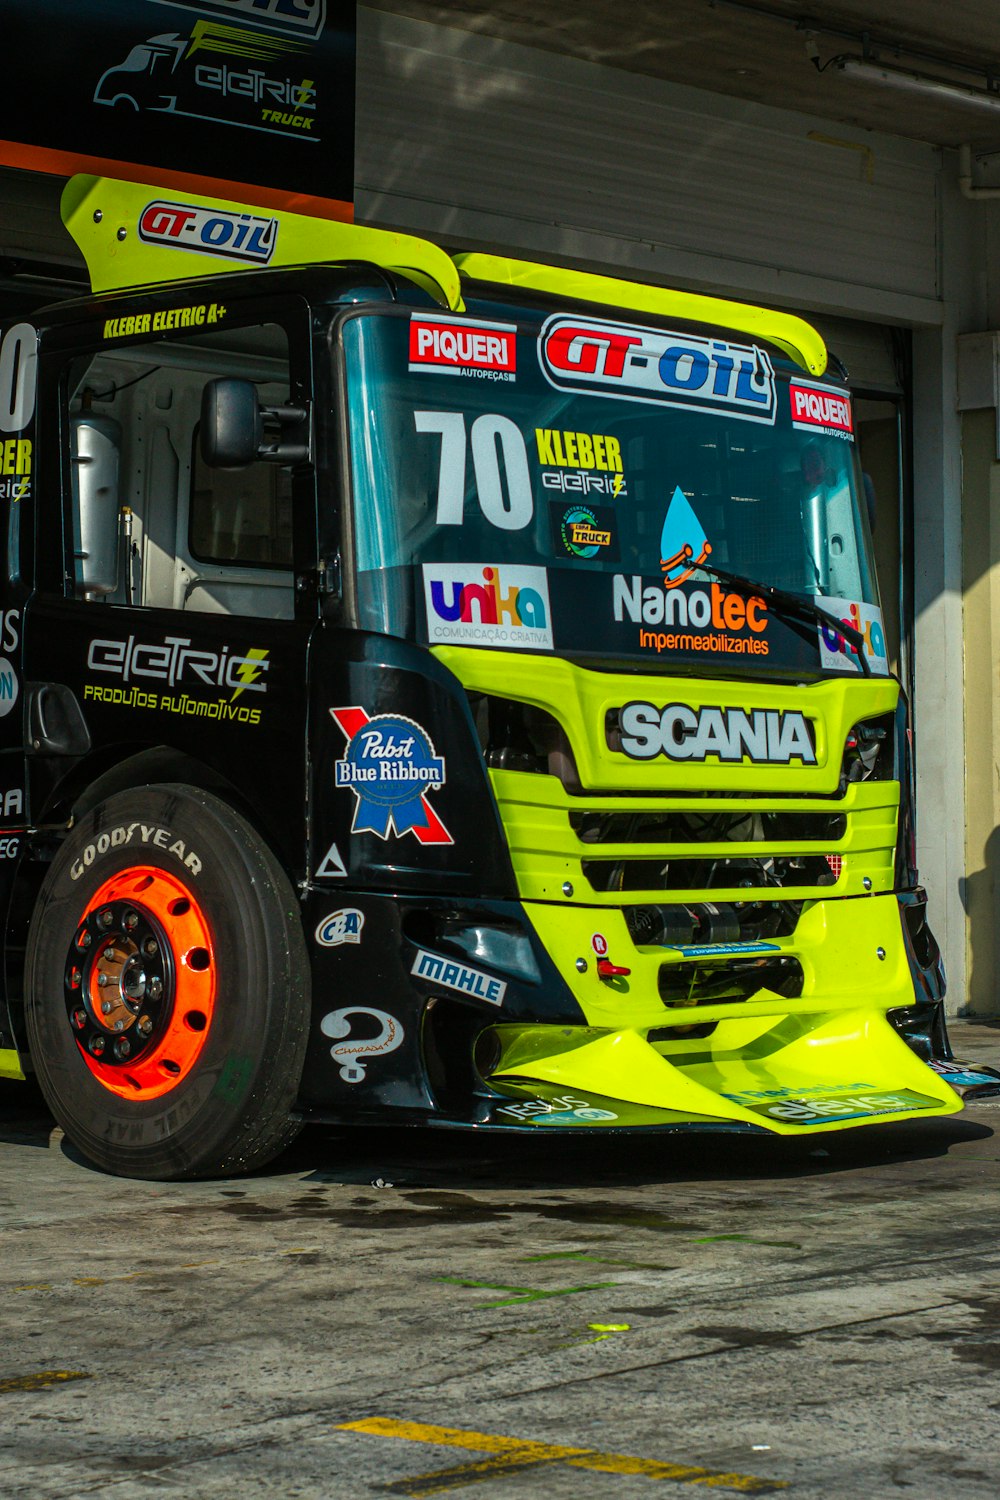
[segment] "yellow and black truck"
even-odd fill
[[[433,1123],[488,1131],[735,1131],[792,1135],[949,1113],[999,1079],[953,1060],[943,1018],[944,979],[915,865],[907,710],[887,657],[849,388],[812,327],[786,313],[483,253],[453,254],[411,237],[81,176],[66,185],[63,219],[87,259],[93,292],[4,327],[0,344],[0,488],[7,508],[0,608],[0,885],[5,913],[0,1075],[35,1075],[56,1118],[79,1149],[106,1170],[152,1179],[230,1173],[266,1163],[306,1121]]]

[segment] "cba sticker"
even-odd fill
[[[320,1029],[324,1036],[335,1039],[348,1039],[352,1031],[351,1017],[365,1018],[376,1023],[379,1029],[376,1035],[352,1040],[339,1040],[331,1049],[331,1056],[338,1065],[341,1079],[350,1085],[365,1081],[368,1058],[384,1056],[400,1047],[405,1035],[404,1029],[396,1018],[381,1010],[362,1006],[342,1008],[327,1014],[322,1020]]]
[[[345,908],[333,912],[322,920],[317,927],[315,937],[320,946],[335,947],[347,943],[360,944],[362,931],[365,919],[361,911],[354,908]]]
[[[363,708],[355,706],[329,710],[348,741],[343,758],[335,763],[335,786],[350,788],[357,798],[351,833],[371,832],[383,839],[411,831],[421,844],[453,844],[454,840],[429,803],[427,794],[445,784],[445,758],[436,756],[431,739],[419,724],[400,715],[383,714],[370,717]]]

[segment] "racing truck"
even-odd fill
[[[0,492],[6,504],[0,607],[0,893],[5,914],[0,1076],[34,1076],[54,1117],[77,1149],[102,1170],[150,1180],[233,1174],[265,1165],[309,1122],[426,1124],[505,1133],[731,1131],[786,1137],[952,1113],[998,1077],[953,1060],[943,1016],[944,977],[916,868],[908,712],[887,651],[849,385],[814,328],[791,313],[481,252],[455,253],[405,235],[84,175],[66,183],[62,217],[88,264],[92,292],[4,325],[0,345]]]

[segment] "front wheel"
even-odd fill
[[[162,1180],[243,1172],[262,1165],[293,1139],[298,1127],[291,1115],[302,1069],[308,1032],[309,972],[297,902],[286,874],[252,826],[218,798],[190,786],[164,785],[119,793],[95,808],[66,838],[45,879],[29,928],[25,977],[26,1024],[32,1060],[49,1107],[69,1138],[98,1166],[121,1175]]]

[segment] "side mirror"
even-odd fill
[[[876,496],[874,484],[870,474],[865,471],[862,476],[870,529],[873,535],[876,527]]]
[[[254,383],[243,379],[229,377],[210,380],[202,390],[200,437],[201,456],[207,467],[239,470],[258,460],[287,464],[307,463],[311,456],[309,408],[286,405],[261,407]],[[292,441],[283,437],[284,429],[289,429]]]
[[[217,378],[206,383],[202,393],[200,427],[200,446],[202,459],[208,467],[226,469],[244,468],[256,460],[263,441],[263,421],[256,388],[250,381],[236,378]]]

